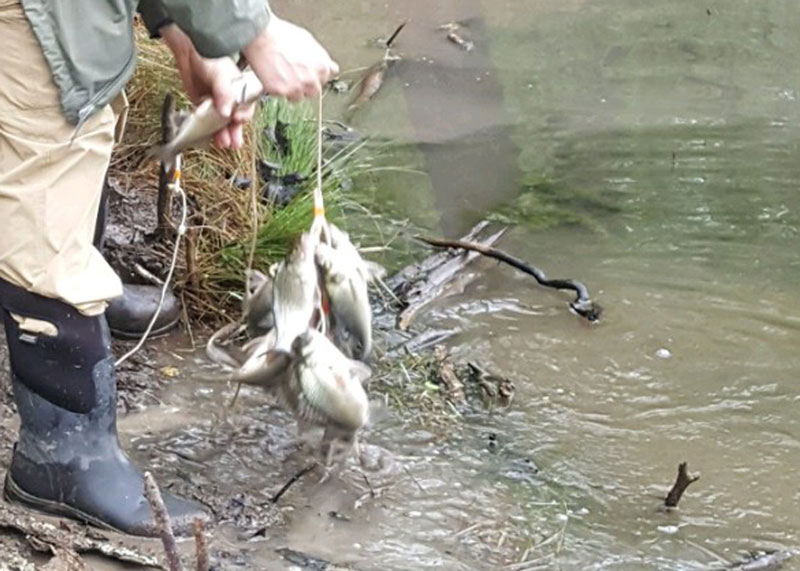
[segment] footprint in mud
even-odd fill
[[[377,445],[364,443],[360,447],[359,462],[361,467],[368,476],[387,477],[399,474],[402,470],[402,466],[391,452],[384,448]]]

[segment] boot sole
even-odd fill
[[[125,532],[78,509],[59,502],[42,499],[27,493],[18,486],[9,473],[7,473],[5,480],[3,495],[5,500],[51,515],[65,517],[86,523],[98,528],[114,532],[129,535],[133,535],[129,532]]]
[[[178,325],[180,319],[179,317],[174,320],[158,328],[153,329],[148,336],[149,339],[159,338],[165,336]],[[112,336],[120,340],[139,340],[144,333],[144,331],[134,332],[121,330],[109,327]]]

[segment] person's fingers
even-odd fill
[[[235,106],[232,116],[232,121],[236,123],[244,123],[250,121],[254,115],[255,109],[255,104],[251,104],[249,105],[239,105]]]
[[[321,90],[321,84],[320,78],[313,76],[315,75],[310,75],[301,83],[302,87],[302,93],[307,97],[312,97],[318,94]]]
[[[234,93],[232,87],[233,80],[236,76],[232,70],[226,70],[224,65],[220,65],[211,78],[211,92],[216,109],[226,118],[230,118],[237,100],[238,94]]]
[[[242,124],[235,124],[228,129],[230,135],[231,143],[231,148],[235,149],[239,149],[244,145],[243,126]]]
[[[229,130],[227,128],[219,131],[214,137],[215,143],[218,147],[222,149],[226,149],[230,148],[231,144],[231,138]]]

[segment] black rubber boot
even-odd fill
[[[139,285],[123,284],[123,296],[112,299],[106,311],[106,320],[113,336],[120,339],[138,339],[143,335],[158,306],[162,288],[152,285]],[[178,324],[180,316],[180,303],[173,293],[168,289],[157,319],[150,333],[151,338],[158,337],[166,334]],[[95,231],[94,246],[102,253],[105,239],[105,232],[107,217],[109,187],[107,181],[104,185]]]
[[[105,312],[105,316],[112,335],[120,339],[139,339],[145,331],[157,308],[161,293],[161,288],[155,286],[123,284],[123,295],[111,300]],[[153,338],[165,335],[177,325],[180,317],[180,305],[174,294],[168,289],[159,314],[149,336]]]
[[[86,318],[69,305],[29,293],[0,279],[0,298],[9,350],[13,391],[21,421],[19,435],[5,481],[4,497],[44,512],[73,518],[100,527],[135,535],[150,536],[155,534],[151,511],[143,492],[143,476],[120,448],[116,426],[116,385],[108,329],[102,316]],[[208,519],[201,506],[162,492],[173,525],[177,533],[187,533],[194,518]],[[59,334],[54,337],[21,330],[11,313],[43,320],[56,326]]]

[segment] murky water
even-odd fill
[[[359,129],[397,142],[390,158],[420,172],[382,173],[378,197],[394,217],[409,217],[432,232],[457,235],[489,210],[520,222],[501,245],[552,274],[582,279],[607,311],[601,324],[591,328],[566,311],[567,297],[535,287],[531,279],[506,268],[492,269],[460,295],[438,302],[422,319],[426,324],[463,330],[453,342],[455,356],[475,359],[516,381],[517,393],[509,412],[470,412],[459,425],[427,430],[385,410],[366,439],[393,452],[402,468],[374,499],[357,478],[318,485],[304,480],[286,496],[285,524],[244,545],[229,528],[231,545],[251,552],[268,568],[282,568],[271,548],[285,546],[360,569],[718,569],[758,549],[795,549],[800,542],[800,387],[799,239],[800,42],[796,1],[760,1],[506,0],[502,2],[350,1],[324,5],[299,0],[275,3],[285,15],[306,23],[328,44],[345,69],[370,63],[382,53],[366,46],[365,39],[387,33],[406,16],[413,18],[397,46],[406,59],[393,67],[382,92],[353,121]],[[257,393],[245,393],[243,413],[221,428],[210,419],[226,392],[220,384],[196,380],[168,398],[180,427],[153,427],[154,437],[135,439],[143,454],[186,471],[202,470],[202,480],[249,490],[256,500],[268,498],[304,463],[287,418]],[[683,460],[702,478],[689,489],[677,513],[656,510]],[[476,42],[473,52],[460,51],[435,27],[451,20],[467,20],[463,35]],[[197,436],[191,459],[168,453],[185,450],[193,435]],[[158,414],[126,418],[128,431]]]

